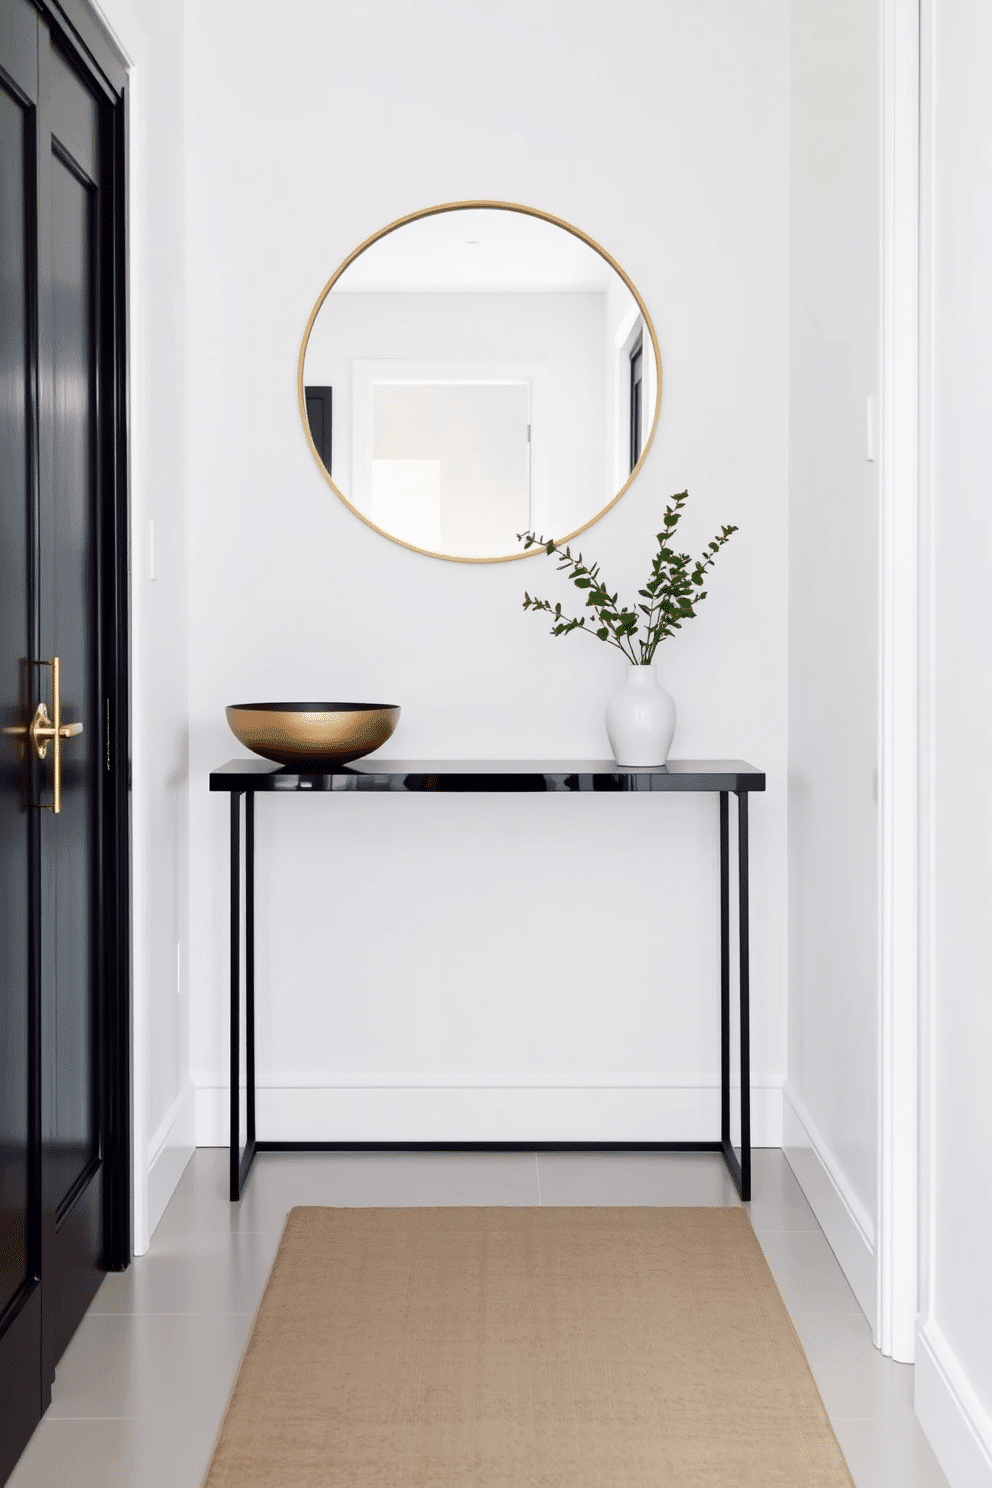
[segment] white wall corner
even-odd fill
[[[875,1233],[872,1219],[844,1178],[841,1168],[794,1089],[788,1081],[783,1089],[783,1123],[782,1146],[788,1161],[867,1319],[875,1319],[877,1306],[877,1279]]]
[[[147,1151],[148,1195],[148,1237],[149,1241],[196,1147],[196,1088],[190,1079],[175,1100],[154,1135]]]
[[[880,638],[880,908],[878,1137],[877,1312],[873,1318],[876,1343],[883,1353],[903,1362],[913,1361],[918,1303],[917,1276],[918,1209],[917,1203],[918,799],[918,738],[919,282],[919,23],[919,0],[883,0],[881,11],[881,305]]]
[[[960,1364],[932,1319],[918,1328],[914,1378],[916,1415],[948,1480],[958,1488],[992,1488],[992,1421],[970,1385]]]

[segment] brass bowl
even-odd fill
[[[367,755],[385,743],[394,732],[401,711],[400,706],[364,703],[322,702],[274,702],[231,705],[225,709],[229,726],[239,741],[254,752],[277,763],[320,773],[321,765],[340,765]]]

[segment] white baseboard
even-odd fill
[[[142,1250],[138,1248],[139,1236],[135,1237],[136,1254],[143,1253],[197,1145],[196,1118],[197,1106],[195,1085],[188,1081],[158,1126],[149,1146],[148,1173],[148,1233]]]
[[[790,1165],[873,1330],[876,1318],[877,1281],[874,1222],[848,1184],[837,1162],[793,1088],[787,1083],[783,1091],[783,1148]]]
[[[916,1415],[952,1488],[992,1488],[992,1420],[969,1383],[958,1361],[932,1318],[918,1329],[914,1380]]]
[[[558,1085],[422,1086],[300,1086],[259,1084],[257,1091],[257,1137],[277,1141],[378,1142],[633,1142],[719,1140],[719,1087],[571,1086]],[[229,1140],[228,1087],[206,1074],[196,1080],[196,1140],[200,1146],[226,1145]],[[779,1087],[752,1088],[752,1146],[780,1147],[782,1143],[782,1093]]]

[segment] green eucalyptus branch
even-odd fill
[[[517,535],[526,550],[540,545],[549,556],[557,554],[559,571],[564,571],[576,588],[586,593],[585,608],[594,610],[592,616],[568,617],[560,604],[525,593],[523,608],[550,613],[553,621],[551,634],[558,637],[579,629],[620,650],[632,664],[650,665],[660,642],[674,633],[685,620],[695,617],[696,607],[705,597],[704,580],[718,553],[738,527],[725,524],[697,560],[671,547],[689,493],[685,491],[673,496],[663,518],[663,531],[657,535],[658,550],[653,559],[650,576],[637,596],[643,601],[633,609],[620,605],[617,593],[611,593],[602,580],[598,564],[586,565],[581,554],[572,555],[570,549],[529,531]]]

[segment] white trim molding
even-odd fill
[[[641,1084],[579,1084],[465,1083],[453,1077],[449,1082],[384,1083],[381,1076],[353,1077],[332,1084],[325,1075],[261,1075],[257,1082],[257,1126],[259,1139],[284,1141],[387,1142],[609,1141],[624,1142],[718,1140],[720,1125],[720,1091],[717,1085],[651,1087]],[[193,1077],[196,1085],[196,1137],[198,1146],[226,1145],[229,1140],[229,1087],[225,1078],[205,1072]],[[782,1092],[779,1086],[754,1086],[751,1095],[752,1147],[782,1146]]]
[[[153,1233],[196,1146],[196,1089],[189,1079],[172,1104],[152,1138],[146,1155],[148,1196],[147,1201],[149,1238]]]
[[[914,1359],[917,1305],[917,987],[918,965],[918,716],[919,202],[919,0],[883,0],[881,11],[881,139],[880,554],[880,943],[878,1159],[879,1191],[876,1255],[877,1279],[875,1342],[883,1353],[906,1363]]]
[[[935,691],[934,578],[934,523],[933,432],[935,391],[933,359],[934,300],[933,194],[934,0],[921,0],[920,53],[920,300],[919,352],[920,460],[919,548],[920,740],[919,893],[918,1079],[919,1167],[918,1274],[919,1278],[917,1363],[928,1369],[930,1361],[924,1359],[931,1299],[934,1211],[934,1098],[935,1080],[934,991],[936,983],[934,920],[936,893],[934,846],[935,796],[935,752],[933,699]]]
[[[867,1319],[873,1320],[877,1309],[877,1265],[874,1221],[846,1180],[841,1164],[837,1161],[793,1087],[787,1082],[783,1091],[782,1146],[788,1161]]]
[[[972,1388],[962,1367],[932,1319],[919,1330],[914,1382],[916,1414],[949,1481],[970,1488],[992,1488],[992,1421]]]

